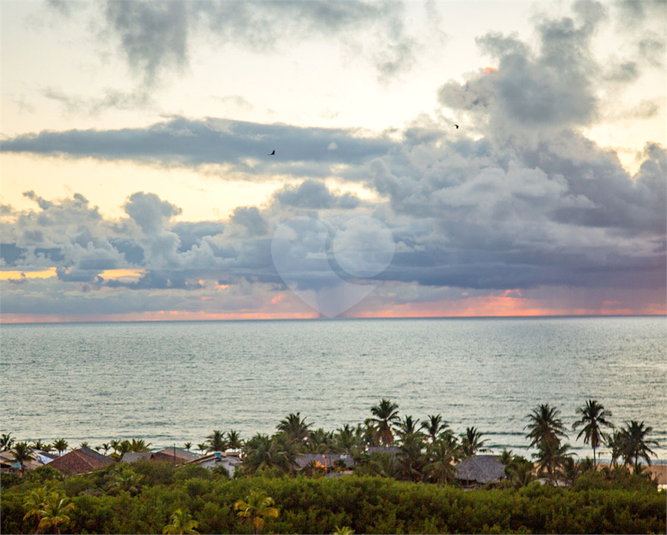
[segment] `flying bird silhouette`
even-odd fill
[[[275,150],[274,150],[268,155],[275,155]]]
[[[459,125],[458,124],[454,124],[455,128],[458,129],[459,129]]]

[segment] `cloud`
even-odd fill
[[[109,0],[99,3],[107,30],[99,34],[117,48],[130,70],[144,88],[151,88],[165,82],[175,74],[181,75],[189,69],[192,40],[197,36],[203,35],[211,46],[223,47],[230,45],[255,51],[265,52],[296,45],[317,38],[349,40],[350,36],[363,31],[364,45],[370,45],[370,56],[377,68],[379,77],[385,80],[397,73],[409,69],[416,60],[414,38],[408,36],[403,24],[403,4],[397,1],[377,2],[362,0],[349,0],[342,2],[288,0],[279,2],[224,0],[168,0],[132,0],[122,1]],[[75,9],[72,3],[50,0],[49,5],[53,11],[64,17],[71,17]]]
[[[120,47],[126,58],[130,69],[137,75],[142,77],[145,85],[150,86],[155,83],[160,72],[165,69],[172,69],[182,73],[188,63],[188,10],[183,0],[155,1],[124,1],[120,2],[111,0],[106,3],[106,18],[109,25],[117,35],[120,41]]]
[[[139,90],[131,92],[126,92],[108,88],[104,92],[104,96],[97,98],[86,98],[74,95],[70,95],[52,88],[47,88],[41,93],[47,98],[61,103],[69,114],[82,113],[93,115],[97,115],[109,109],[124,110],[131,110],[145,108],[153,104],[153,100],[147,92],[143,90]]]
[[[306,209],[329,209],[333,208],[352,209],[360,205],[360,200],[355,196],[349,193],[345,193],[341,195],[333,194],[325,185],[320,182],[311,180],[307,180],[296,186],[286,186],[274,193],[274,199],[279,203],[287,207]]]
[[[356,130],[297,127],[283,124],[264,124],[218,119],[194,120],[181,117],[174,118],[145,128],[129,128],[117,130],[72,130],[61,132],[44,131],[37,134],[28,134],[4,139],[0,150],[7,152],[21,152],[37,154],[129,160],[142,163],[155,163],[166,166],[179,165],[195,167],[203,165],[230,165],[232,169],[249,177],[260,177],[268,173],[301,175],[305,173],[326,177],[333,173],[332,166],[339,164],[356,165],[385,154],[397,144],[385,137],[361,137]],[[277,154],[268,159],[268,154],[275,149]],[[338,150],[328,150],[333,142]]]
[[[537,20],[537,41],[533,47],[515,35],[487,34],[477,41],[498,69],[471,73],[465,81],[445,81],[438,94],[440,105],[459,118],[461,129],[453,129],[450,120],[420,118],[399,133],[368,135],[356,130],[311,128],[211,119],[171,118],[143,129],[50,131],[3,139],[2,151],[117,160],[223,170],[220,175],[259,180],[277,176],[295,178],[276,191],[265,206],[238,206],[227,221],[183,222],[179,206],[150,192],[134,192],[124,205],[125,215],[116,221],[106,218],[79,193],[65,199],[45,199],[36,192],[25,192],[36,206],[23,212],[7,206],[2,209],[2,267],[20,282],[20,272],[56,267],[56,276],[24,283],[3,282],[3,313],[138,313],[173,310],[207,313],[274,310],[296,305],[282,296],[287,288],[274,268],[271,253],[272,232],[290,217],[300,216],[293,229],[304,232],[303,246],[296,242],[293,269],[301,287],[317,289],[326,283],[332,266],[321,246],[354,216],[369,215],[388,227],[397,246],[389,268],[369,278],[379,288],[369,307],[433,307],[448,300],[488,299],[498,305],[530,294],[590,312],[614,300],[630,311],[665,310],[667,208],[667,151],[657,143],[646,143],[635,175],[627,172],[612,149],[601,147],[586,137],[584,128],[610,119],[606,90],[630,87],[651,61],[630,55],[601,63],[592,56],[593,37],[610,14],[596,2],[577,2],[570,16]],[[249,5],[238,17],[269,17],[270,9],[314,10],[307,15],[335,33],[349,25],[347,10],[362,4],[286,4],[282,7]],[[373,202],[329,189],[322,180],[333,175],[376,193]],[[615,115],[650,116],[658,112],[656,103],[647,99]],[[368,232],[351,233],[343,243],[353,252],[370,250]],[[103,274],[107,269],[140,269],[138,276],[114,278]],[[221,19],[220,34],[255,30]],[[218,12],[206,7],[212,25]],[[164,58],[155,63],[155,77],[160,71]]]

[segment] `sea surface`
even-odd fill
[[[272,433],[281,418],[298,411],[314,426],[332,430],[346,423],[355,424],[371,416],[370,407],[384,397],[397,403],[401,414],[423,419],[439,412],[457,433],[472,425],[483,431],[491,449],[509,448],[520,454],[527,445],[524,428],[527,414],[540,402],[558,406],[568,427],[575,421],[575,409],[588,398],[595,398],[611,411],[617,426],[633,418],[653,427],[659,459],[667,459],[667,320],[663,317],[514,319],[431,319],[106,323],[3,325],[0,329],[2,355],[0,361],[0,432],[25,440],[66,438],[73,447],[84,440],[94,446],[113,439],[143,438],[155,447],[201,443],[212,430],[238,430],[245,439],[256,433]],[[570,442],[580,458],[591,453],[571,431]]]

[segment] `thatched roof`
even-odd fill
[[[500,457],[493,455],[477,455],[463,461],[456,465],[457,470],[456,479],[464,481],[481,483],[496,482],[505,477],[506,478],[505,467],[500,461]]]

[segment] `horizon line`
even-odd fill
[[[339,316],[331,318],[327,317],[272,317],[208,318],[184,318],[180,319],[168,318],[124,319],[98,319],[64,320],[8,321],[4,320],[0,313],[0,326],[21,325],[68,324],[119,323],[176,323],[199,322],[280,322],[313,321],[394,320],[458,320],[463,319],[467,320],[484,319],[540,319],[593,318],[627,318],[660,317],[667,318],[667,312],[658,312],[656,313],[618,314],[554,314],[502,315],[433,315],[411,316]]]

